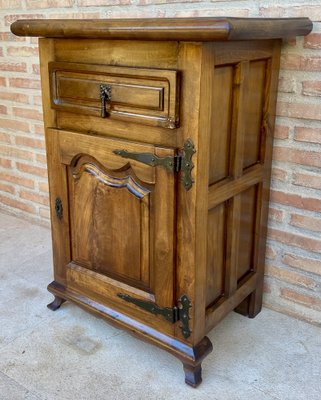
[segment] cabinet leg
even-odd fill
[[[185,374],[185,383],[195,388],[196,387],[202,382],[202,371],[201,364],[194,366],[187,364],[183,364],[183,366]]]
[[[238,313],[248,317],[249,318],[255,318],[257,314],[261,311],[262,307],[262,293],[263,292],[258,289],[253,292],[239,304],[240,305],[233,310]]]
[[[60,297],[56,296],[55,297],[53,301],[54,302],[49,303],[47,306],[50,310],[55,311],[60,308],[60,307],[66,300]]]

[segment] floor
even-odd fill
[[[284,400],[321,400],[321,329],[278,313],[265,309],[253,321],[232,312],[209,336],[214,346],[214,351],[203,361],[203,383],[196,390],[184,384],[181,363],[166,352],[138,340],[69,303],[65,303],[62,308],[54,313],[45,307],[52,297],[46,290],[46,286],[51,279],[51,246],[49,229],[0,213],[0,400],[7,400],[70,400],[86,400],[149,399],[166,400],[174,399],[247,400],[264,400],[277,399]]]

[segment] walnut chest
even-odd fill
[[[206,335],[228,313],[233,310],[253,318],[261,309],[272,147],[281,39],[309,33],[313,24],[306,18],[286,19],[196,18],[192,19],[109,20],[20,20],[11,25],[14,34],[24,36],[39,36],[42,86],[49,179],[54,263],[54,280],[47,288],[56,298],[48,307],[55,311],[67,299],[175,355],[183,362],[186,383],[196,387],[201,381],[201,362],[213,347]]]

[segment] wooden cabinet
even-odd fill
[[[213,347],[206,335],[232,309],[253,318],[261,309],[272,146],[281,38],[309,33],[312,26],[308,19],[269,20],[220,18],[199,19],[88,21],[39,20],[14,22],[11,29],[17,35],[40,36],[40,53],[50,193],[54,267],[54,280],[47,288],[56,298],[49,306],[53,311],[69,300],[177,356],[183,363],[187,383],[196,387],[201,381],[201,362]]]

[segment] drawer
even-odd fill
[[[51,62],[49,65],[50,85],[51,107],[57,110],[99,117],[107,120],[120,119],[125,121],[157,126],[172,129],[179,127],[179,72],[175,70],[112,66],[62,62]]]

